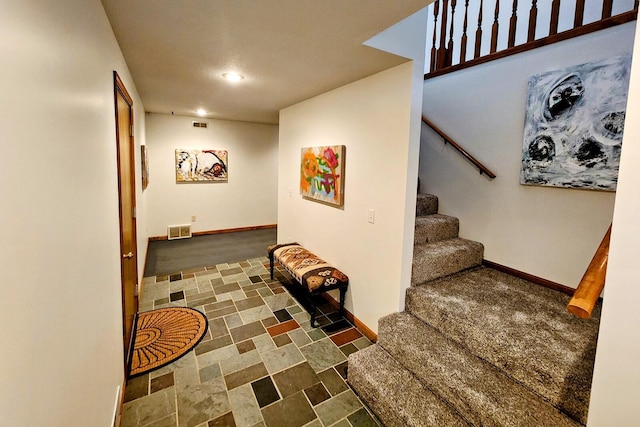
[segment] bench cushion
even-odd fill
[[[348,285],[348,277],[340,271],[298,244],[296,243],[288,243],[268,247],[269,255],[272,259],[279,262],[298,282],[307,288],[309,292],[320,292],[337,288]]]

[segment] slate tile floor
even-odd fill
[[[290,276],[278,269],[275,280],[270,280],[267,257],[263,257],[232,264],[221,264],[164,276],[144,277],[140,302],[140,312],[168,306],[188,306],[205,313],[210,324],[204,339],[186,355],[171,364],[128,381],[125,394],[122,418],[122,427],[210,427],[219,426],[258,427],[342,427],[379,426],[379,422],[372,416],[345,382],[348,355],[372,344],[345,319],[341,320],[330,303],[319,306],[322,313],[316,321],[326,328],[311,328],[308,314],[282,284],[290,282]]]

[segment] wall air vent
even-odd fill
[[[200,128],[207,128],[207,123],[205,122],[200,122],[192,121],[193,127]]]
[[[187,224],[183,225],[174,225],[168,226],[168,240],[190,238],[192,237],[191,228],[191,224]]]

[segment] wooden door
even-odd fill
[[[123,318],[124,359],[126,366],[130,352],[133,325],[138,306],[136,293],[137,285],[137,251],[135,201],[135,175],[133,125],[133,102],[116,72],[114,72],[117,156],[119,196],[121,281]]]

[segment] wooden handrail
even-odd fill
[[[434,130],[438,135],[442,137],[445,143],[448,143],[459,152],[468,160],[476,166],[479,170],[480,174],[484,174],[491,179],[495,178],[496,175],[458,144],[454,141],[445,133],[430,121],[423,115],[422,117],[422,121]]]
[[[598,248],[572,298],[567,306],[567,310],[571,313],[579,317],[586,319],[590,318],[593,309],[604,287],[606,276],[611,230],[610,226]]]

